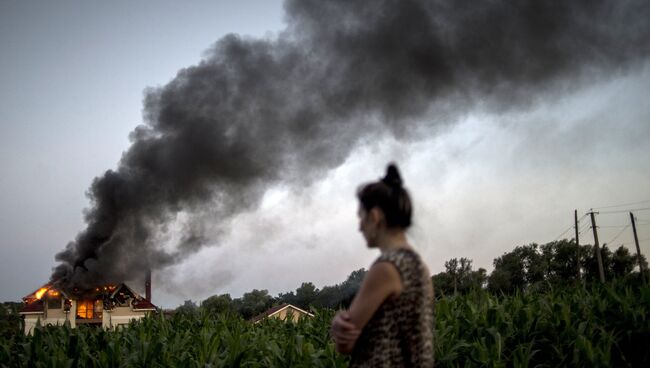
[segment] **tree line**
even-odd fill
[[[518,291],[534,290],[561,285],[575,285],[582,282],[587,283],[600,282],[598,264],[594,245],[582,245],[577,247],[574,241],[565,239],[541,245],[534,243],[517,247],[513,250],[493,260],[494,270],[488,275],[485,269],[472,270],[472,260],[466,258],[454,259],[445,262],[445,271],[432,276],[437,296],[465,293],[473,289],[486,289],[494,293],[512,293]],[[607,246],[601,246],[601,253],[606,280],[626,278],[635,282],[640,281],[639,272],[635,272],[635,268],[638,264],[637,257],[626,248],[621,246],[612,252]],[[647,262],[643,254],[641,260],[647,270]]]
[[[471,258],[454,258],[445,262],[445,271],[435,274],[432,278],[437,298],[451,295],[464,294],[475,289],[485,289],[496,294],[541,290],[555,286],[599,282],[598,265],[594,247],[590,245],[580,245],[579,250],[574,241],[565,239],[541,245],[535,243],[521,246],[494,259],[493,263],[494,269],[489,275],[484,268],[473,269]],[[233,298],[228,294],[214,295],[202,301],[199,306],[188,300],[175,311],[179,312],[190,312],[199,308],[216,313],[235,313],[246,319],[252,318],[273,306],[288,302],[308,311],[311,307],[336,309],[342,307],[348,307],[367,271],[362,268],[353,272],[341,283],[319,289],[311,282],[304,282],[295,290],[272,297],[266,289],[255,289],[238,298]],[[602,246],[601,251],[606,280],[621,279],[639,280],[639,272],[634,270],[638,263],[636,256],[630,253],[628,249],[622,246],[613,251],[606,246]],[[577,252],[580,256],[580,279],[578,275]],[[647,266],[646,258],[642,256],[642,262]]]
[[[366,269],[362,268],[353,272],[341,283],[319,289],[311,282],[304,282],[293,292],[281,293],[276,297],[271,296],[266,289],[259,290],[255,289],[244,294],[239,298],[233,298],[228,294],[213,295],[202,301],[199,307],[189,299],[175,311],[183,313],[195,311],[200,308],[215,313],[235,313],[246,319],[253,317],[276,305],[288,303],[309,311],[310,307],[336,309],[340,307],[348,307],[366,273]]]

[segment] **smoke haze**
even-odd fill
[[[313,182],[329,170],[340,165],[357,144],[389,133],[401,139],[416,139],[418,131],[452,123],[468,109],[478,107],[495,111],[527,108],[536,101],[569,88],[623,72],[643,62],[649,54],[650,6],[647,1],[486,1],[339,1],[289,0],[285,3],[287,28],[274,39],[256,39],[229,35],[216,42],[199,64],[182,70],[168,85],[146,91],[143,124],[131,133],[132,144],[116,168],[95,179],[88,193],[92,205],[84,215],[88,226],[55,257],[59,263],[51,277],[69,287],[133,279],[149,268],[158,269],[178,263],[206,245],[217,244],[232,217],[256,208],[268,187],[279,183],[297,187]]]

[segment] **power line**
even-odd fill
[[[579,220],[578,218],[579,229],[578,233],[580,234],[586,230],[584,229],[589,229],[591,225],[590,226],[590,222],[585,222],[582,224],[580,224],[580,221],[589,215],[586,212]]]
[[[646,207],[644,208],[627,209],[623,210],[607,211],[600,211],[597,213],[602,214],[612,214],[617,213],[632,212],[641,211],[650,210],[650,207]]]
[[[554,241],[556,241],[560,239],[560,237],[561,237],[574,228],[574,226],[572,225],[568,228],[557,237]]]
[[[621,231],[610,240],[606,242],[606,244],[610,244],[616,240],[630,225],[626,225]]]
[[[572,224],[556,238],[555,239],[554,241],[558,241],[561,237],[571,230],[574,229],[574,225]],[[578,218],[578,222],[579,222],[583,219],[588,216],[588,214],[584,214],[579,220]]]
[[[649,203],[650,201],[650,200],[645,200],[643,201],[633,202],[622,204],[599,207],[595,207],[591,209],[604,209],[621,207],[639,204],[645,203]]]
[[[650,240],[650,238],[645,238],[647,239],[640,239],[639,242],[647,241]],[[621,244],[623,245],[627,245],[634,244],[634,242],[628,242],[626,243]]]
[[[579,233],[580,234],[581,234],[585,231],[587,231],[591,229],[591,226],[589,222],[585,222],[584,224],[580,226]]]

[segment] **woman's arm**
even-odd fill
[[[351,322],[361,330],[367,323],[384,301],[390,298],[396,297],[402,292],[402,283],[400,275],[395,266],[388,262],[377,262],[371,267],[363,281],[361,286],[351,305],[349,312]]]
[[[359,290],[356,295],[346,316],[347,321],[355,326],[358,330],[362,330],[376,311],[384,301],[390,298],[398,296],[402,290],[402,285],[401,278],[398,271],[391,263],[385,262],[376,262],[370,269],[365,277]],[[342,343],[337,342],[337,350],[342,353],[350,353],[356,342],[356,337],[353,341],[349,341]],[[337,317],[333,322],[333,328],[335,328],[337,323]]]
[[[338,352],[347,354],[351,352],[357,339],[361,332],[362,331],[349,321],[349,313],[343,309],[342,311],[337,312],[333,320],[330,332],[336,344],[336,349]]]

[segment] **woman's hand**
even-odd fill
[[[336,344],[337,351],[341,353],[351,353],[359,335],[368,322],[376,311],[386,299],[398,296],[402,290],[402,286],[401,277],[395,266],[387,262],[377,262],[370,269],[364,279],[350,307],[349,311],[341,311],[336,314],[333,320],[330,332]]]
[[[349,312],[345,311],[338,311],[332,322],[330,333],[336,344],[336,348],[339,353],[348,354],[352,352],[355,343],[361,332],[350,320]]]

